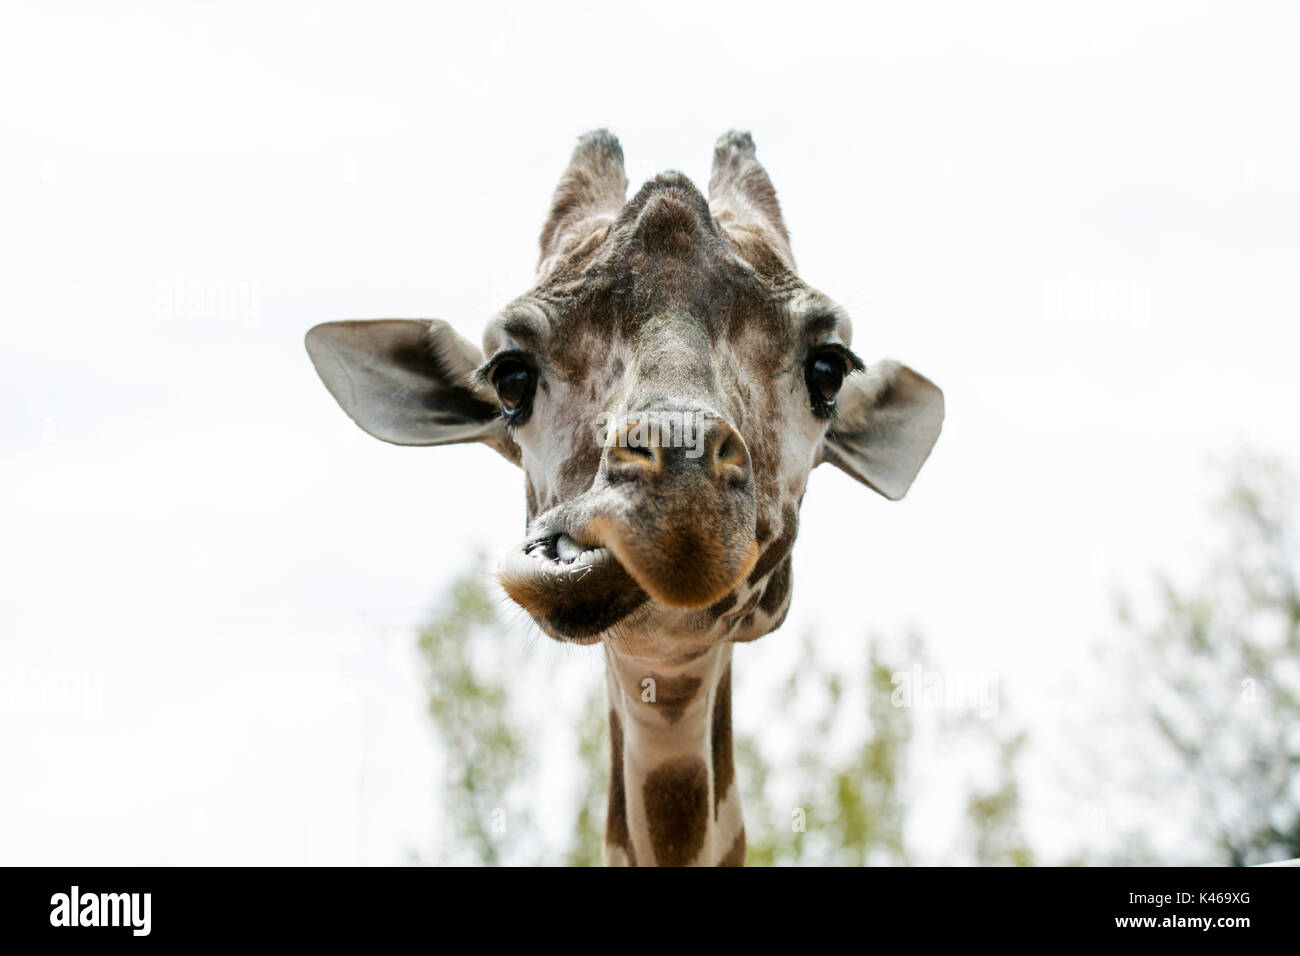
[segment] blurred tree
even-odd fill
[[[575,810],[561,850],[549,850],[527,805],[538,793],[538,722],[520,717],[511,696],[537,696],[537,686],[549,686],[546,661],[533,658],[531,687],[523,687],[508,665],[507,633],[493,605],[482,571],[475,570],[453,583],[419,637],[431,717],[443,758],[442,837],[448,862],[593,865],[600,863],[609,767],[605,695],[600,674],[594,671],[566,735],[578,759],[576,786],[569,793]],[[800,662],[770,703],[797,747],[789,759],[775,758],[753,736],[736,727],[735,751],[746,821],[749,865],[902,865],[914,860],[906,841],[909,764],[914,758],[914,712],[894,701],[897,668],[886,661],[880,642],[870,644],[864,671],[845,674],[821,661],[811,637],[805,637]],[[1024,735],[1003,742],[992,730],[973,738],[963,722],[948,736],[999,772],[993,788],[970,796],[969,813],[977,862],[1028,863],[1030,856],[1018,832],[1019,793],[1014,770]],[[920,640],[914,638],[903,655],[910,663],[922,659]],[[508,818],[508,840],[497,824]]]
[[[1034,858],[1020,823],[1021,802],[1018,764],[1027,743],[1027,735],[1022,729],[1000,737],[996,730],[989,729],[997,754],[995,783],[990,788],[973,790],[967,800],[967,820],[974,861],[979,866],[1033,866]]]
[[[480,571],[473,571],[454,581],[442,599],[430,623],[418,635],[418,648],[427,666],[425,678],[429,711],[443,758],[444,819],[448,830],[443,860],[496,865],[502,861],[503,834],[513,829],[526,830],[532,825],[525,809],[515,813],[505,797],[511,787],[526,779],[531,765],[527,731],[513,715],[508,699],[506,681],[479,655],[480,638],[497,631],[498,618]]]
[[[1227,539],[1221,553],[1190,588],[1160,578],[1156,612],[1145,620],[1125,606],[1127,665],[1106,672],[1124,674],[1124,698],[1135,710],[1121,727],[1126,748],[1137,754],[1139,779],[1123,795],[1144,792],[1151,798],[1150,814],[1136,831],[1123,834],[1111,858],[1128,862],[1171,861],[1150,834],[1159,822],[1173,826],[1190,862],[1250,863],[1300,856],[1300,586],[1297,582],[1297,494],[1295,482],[1278,464],[1251,457],[1239,464],[1220,508]],[[735,749],[747,825],[749,865],[890,865],[916,861],[906,838],[911,766],[936,759],[932,752],[918,753],[915,712],[892,701],[896,665],[923,659],[920,641],[891,656],[877,640],[870,644],[864,673],[823,664],[807,637],[798,667],[769,702],[796,745],[793,754],[778,755],[738,725]],[[473,570],[452,585],[418,642],[427,670],[428,707],[443,755],[444,858],[454,862],[599,864],[608,768],[606,709],[600,674],[594,670],[566,734],[580,765],[572,792],[573,820],[559,849],[548,848],[528,807],[537,790],[539,722],[521,717],[511,698],[534,696],[548,663],[533,659],[534,687],[514,687],[506,634],[481,571]],[[965,795],[966,857],[941,861],[1028,866],[1035,858],[1021,826],[1019,766],[1027,744],[1024,733],[1003,721],[981,721],[965,714],[941,729],[941,737],[984,773]],[[1115,762],[1108,753],[1104,772],[1113,776]]]
[[[1148,748],[1138,786],[1151,800],[1152,819],[1179,813],[1191,861],[1242,865],[1300,856],[1300,588],[1297,583],[1297,513],[1300,503],[1295,478],[1277,461],[1250,454],[1237,461],[1218,509],[1227,536],[1223,547],[1191,587],[1180,587],[1165,575],[1159,579],[1156,613],[1145,622],[1123,601],[1119,615],[1129,635],[1130,700],[1140,702],[1140,725]]]
[[[777,776],[758,741],[739,733],[736,747],[746,820],[749,865],[900,865],[909,862],[903,839],[907,764],[912,736],[911,712],[892,704],[894,669],[882,663],[876,645],[870,647],[866,672],[848,681],[822,663],[811,637],[804,636],[800,667],[791,672],[772,707],[784,715],[800,746],[795,757],[798,785],[793,800],[782,800],[772,785]],[[852,712],[867,707],[867,726],[858,729]],[[844,726],[853,729],[848,735],[835,732]]]
[[[603,683],[598,682],[588,693],[577,735],[577,746],[580,766],[578,786],[578,804],[572,841],[565,856],[566,866],[593,866],[602,864],[603,831],[609,779],[609,753],[606,697]]]

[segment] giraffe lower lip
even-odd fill
[[[567,534],[559,533],[535,539],[508,554],[501,564],[498,573],[501,584],[511,598],[528,612],[551,636],[566,640],[592,639],[647,601],[648,597],[605,547],[584,547]]]

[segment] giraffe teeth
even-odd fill
[[[556,556],[559,561],[566,564],[571,564],[584,553],[584,549],[567,534],[560,534],[555,543]]]

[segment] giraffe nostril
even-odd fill
[[[735,430],[725,423],[719,423],[717,432],[712,443],[711,469],[714,475],[719,478],[727,477],[739,482],[748,480],[750,469],[749,457],[743,441]]]
[[[663,469],[663,452],[653,435],[649,434],[644,421],[635,421],[627,424],[620,429],[608,450],[608,457],[611,464],[656,473]]]
[[[744,456],[740,452],[738,440],[734,433],[729,432],[716,447],[715,454],[715,461],[721,463],[736,462]]]
[[[702,470],[711,478],[742,485],[749,481],[751,465],[745,442],[732,426],[718,418],[699,418],[692,412],[668,412],[641,416],[621,428],[607,448],[608,474],[614,480],[636,477],[656,477]]]
[[[653,459],[655,456],[654,449],[648,444],[635,437],[629,437],[627,444],[623,447],[630,455]]]
[[[609,455],[611,462],[655,469],[659,466],[659,457],[656,449],[643,445],[617,445],[609,448]]]

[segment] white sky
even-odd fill
[[[1194,567],[1208,534],[1203,504],[1216,486],[1206,463],[1249,443],[1295,458],[1300,284],[1300,14],[1282,4],[878,5],[747,4],[369,5],[147,4],[6,4],[0,16],[0,852],[0,863],[396,862],[433,840],[434,758],[424,722],[410,627],[470,552],[495,554],[518,538],[524,517],[520,476],[485,448],[402,450],[370,439],[349,423],[317,381],[300,342],[310,324],[339,317],[443,316],[475,341],[489,314],[528,286],[548,196],[579,132],[607,125],[622,138],[632,185],[673,166],[705,184],[713,139],[728,127],[749,128],[781,196],[803,277],[850,307],[862,355],[901,357],[945,388],[949,417],[935,453],[905,503],[885,503],[829,468],[815,474],[804,506],[790,633],[816,627],[829,653],[859,660],[863,635],[919,628],[943,668],[996,673],[1003,698],[1049,752],[1058,744],[1088,648],[1111,633],[1110,597],[1116,585],[1140,586],[1152,569]],[[759,725],[762,701],[745,695],[745,674],[791,667],[785,630],[737,651],[737,719]],[[1067,845],[1071,837],[1045,797],[1030,805],[1036,834]],[[60,680],[82,688],[73,706],[38,706],[31,694]],[[519,633],[520,669],[564,652]]]

